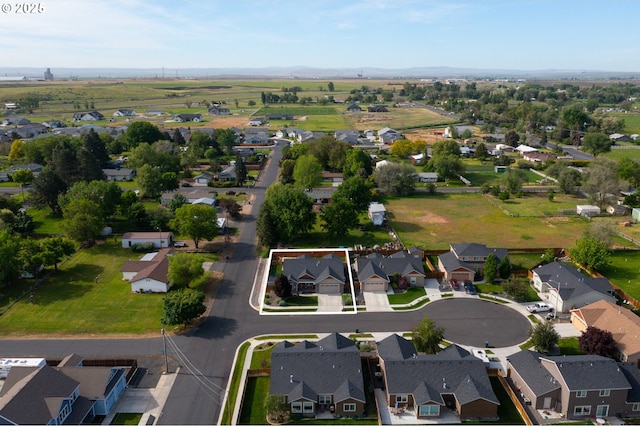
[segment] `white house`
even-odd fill
[[[121,168],[119,169],[102,169],[103,172],[107,181],[131,181],[135,178],[136,174],[135,169],[125,168]]]
[[[173,238],[174,236],[172,232],[129,232],[124,234],[122,238],[122,248],[129,248],[136,244],[152,243],[154,248],[170,247],[173,243]]]
[[[368,215],[374,225],[378,226],[382,225],[386,217],[386,210],[383,204],[376,202],[372,202],[369,206],[368,211]]]
[[[586,217],[598,215],[601,213],[601,209],[597,206],[593,205],[577,205],[576,208],[577,215],[588,216]]]
[[[169,290],[168,269],[169,262],[167,256],[171,254],[171,249],[163,249],[158,252],[145,254],[139,261],[127,261],[121,269],[124,280],[130,281],[132,293],[165,293]]]
[[[204,172],[194,177],[194,182],[198,184],[202,184],[206,185],[213,180],[213,176],[212,174],[207,172]]]

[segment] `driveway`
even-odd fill
[[[365,300],[366,310],[368,312],[387,312],[392,311],[389,302],[387,295],[387,292],[381,291],[371,292],[366,290],[363,294]]]
[[[342,313],[343,309],[342,297],[341,294],[317,294],[318,302],[318,306],[317,313]]]

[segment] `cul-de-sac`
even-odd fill
[[[638,80],[605,78],[583,80],[453,77],[390,79],[362,76],[325,79],[241,77],[187,79],[162,76],[135,79],[66,77],[49,68],[36,77],[6,76],[0,78],[0,424],[549,424],[632,424],[640,419],[640,198],[635,191],[640,181]]]

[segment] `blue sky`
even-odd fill
[[[416,67],[452,67],[513,70],[578,69],[640,72],[640,1],[538,0],[440,0],[210,0],[188,1],[149,0],[44,0],[44,14],[0,13],[0,51],[3,65],[22,67],[58,67],[161,68],[208,68],[290,66],[330,68],[351,68],[374,67],[394,69]]]

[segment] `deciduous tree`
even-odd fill
[[[202,291],[188,288],[184,288],[171,291],[163,298],[163,312],[162,325],[187,325],[193,320],[197,318],[206,311],[206,307],[204,303],[205,295]]]
[[[608,136],[602,133],[587,133],[583,139],[583,150],[591,154],[596,157],[600,154],[611,151],[612,142]]]
[[[575,262],[591,270],[599,270],[609,263],[610,253],[607,243],[590,236],[586,236],[576,240],[573,247],[569,250],[569,254]]]
[[[318,160],[312,155],[302,155],[296,160],[293,172],[294,184],[298,187],[309,190],[319,185],[322,180],[322,166]]]
[[[177,230],[180,234],[187,235],[194,240],[195,247],[198,248],[200,240],[213,240],[218,233],[216,209],[205,205],[186,204],[176,210],[174,219],[170,223],[171,227]]]
[[[390,163],[382,167],[377,168],[374,175],[378,188],[382,191],[388,194],[406,196],[414,192],[417,174],[414,167],[408,164]]]
[[[440,351],[440,343],[444,337],[444,328],[435,326],[437,325],[428,317],[426,315],[416,328],[412,331],[413,342],[417,350],[429,354],[434,354]]]
[[[530,330],[530,339],[536,351],[543,353],[547,353],[553,349],[558,342],[560,337],[559,333],[556,331],[552,322],[547,321],[536,324],[534,328]]]
[[[157,141],[166,139],[164,135],[157,126],[147,121],[135,121],[129,125],[125,133],[125,138],[131,150],[136,147],[141,143],[146,143],[151,144]]]
[[[484,273],[484,277],[487,283],[493,283],[497,275],[498,275],[499,267],[498,259],[496,255],[492,253],[490,253],[485,260],[483,269]]]
[[[343,172],[345,179],[354,176],[366,177],[372,174],[371,157],[362,150],[357,148],[354,148],[347,151],[345,158]]]
[[[588,326],[587,328],[578,339],[580,349],[588,354],[602,356],[611,358],[615,358],[619,352],[615,341],[611,332],[597,328],[598,327]]]
[[[277,276],[274,282],[274,291],[276,295],[282,299],[285,299],[291,296],[291,285],[288,279],[285,275],[281,274]]]
[[[162,174],[159,169],[148,164],[146,164],[137,170],[136,182],[140,191],[140,196],[143,198],[157,198],[161,193],[163,185]]]
[[[67,184],[53,171],[46,168],[34,180],[32,188],[30,191],[29,196],[30,201],[37,207],[50,207],[54,215],[60,215],[62,212],[58,200],[59,195],[65,192],[67,188]]]
[[[168,277],[171,284],[181,287],[189,287],[190,283],[202,277],[205,272],[202,264],[204,259],[199,255],[188,253],[177,253],[169,258]]]

